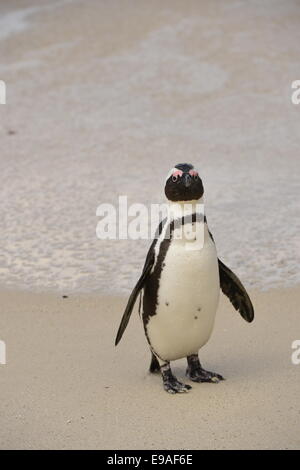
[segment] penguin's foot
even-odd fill
[[[151,374],[152,373],[156,373],[160,371],[160,366],[158,361],[154,354],[152,352],[152,357],[149,370]]]
[[[198,355],[192,355],[187,357],[188,365],[186,372],[187,377],[192,381],[200,383],[202,382],[217,383],[225,379],[221,375],[213,372],[207,371],[204,369],[202,367],[199,360]]]
[[[204,369],[200,368],[196,370],[191,371],[188,367],[186,373],[186,374],[188,378],[192,381],[197,382],[202,382],[217,383],[223,380],[225,379],[219,374],[213,372],[207,371]]]
[[[163,384],[164,390],[171,394],[180,393],[185,393],[189,391],[192,387],[189,385],[179,382],[175,376],[172,373],[169,363],[165,363],[160,367],[161,369],[162,376],[163,380]]]
[[[189,391],[192,387],[189,385],[182,383],[177,380],[175,376],[172,376],[172,378],[167,380],[163,380],[163,384],[164,390],[171,394],[180,393],[185,393]]]

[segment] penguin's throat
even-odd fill
[[[194,214],[199,214],[204,216],[204,201],[202,196],[199,200],[183,201],[178,201],[174,202],[170,201],[168,206],[169,216],[170,219],[176,219],[190,216]]]

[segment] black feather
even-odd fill
[[[129,321],[132,311],[138,295],[139,295],[140,291],[143,287],[146,280],[151,270],[154,263],[154,253],[152,251],[151,256],[148,254],[143,272],[132,292],[130,296],[124,313],[116,336],[115,345],[117,345],[121,339]]]
[[[220,286],[222,291],[229,299],[232,304],[235,308],[248,323],[252,322],[254,318],[254,311],[252,303],[249,296],[246,291],[246,290],[237,276],[223,263],[218,258],[219,270],[220,282]]]

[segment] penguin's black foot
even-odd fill
[[[189,391],[192,387],[189,385],[180,382],[175,378],[177,377],[172,376],[172,378],[167,380],[163,380],[163,384],[164,390],[171,394],[180,393],[185,393]]]
[[[152,352],[152,357],[149,370],[151,374],[152,373],[158,373],[160,370],[160,366],[158,361],[154,354]]]
[[[217,383],[225,379],[221,375],[213,372],[207,371],[203,369],[200,363],[199,359],[197,355],[187,356],[188,366],[186,372],[187,377],[192,381],[200,383],[203,382],[213,383]]]
[[[185,393],[189,391],[192,387],[189,385],[179,382],[175,376],[172,373],[169,363],[165,363],[160,367],[162,375],[163,383],[164,390],[171,394],[180,393]]]
[[[191,371],[188,366],[186,373],[187,377],[192,381],[197,382],[202,382],[217,383],[225,379],[219,374],[213,372],[207,371],[201,368]]]

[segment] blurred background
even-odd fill
[[[300,5],[298,0],[239,1],[159,0],[0,0],[0,77],[7,85],[7,104],[0,106],[1,155],[0,159],[1,226],[0,282],[4,287],[14,286],[31,290],[90,291],[121,294],[129,292],[141,270],[149,242],[144,240],[103,241],[96,238],[96,209],[102,202],[117,204],[119,195],[128,195],[129,202],[154,203],[164,202],[164,179],[169,169],[179,162],[191,162],[198,168],[204,183],[207,218],[221,257],[239,275],[246,286],[263,289],[281,285],[288,286],[299,282],[300,241],[299,181],[300,105],[291,104],[292,82],[300,78]]]

